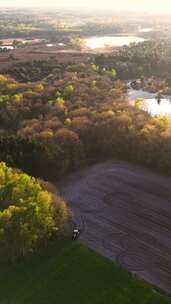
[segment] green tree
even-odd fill
[[[55,95],[57,98],[61,96],[61,94],[59,90],[57,90]]]
[[[73,85],[69,85],[65,87],[64,92],[64,96],[67,97],[71,96],[73,94],[74,90],[74,86]]]
[[[91,69],[94,73],[95,72],[98,70],[98,66],[97,68],[96,64],[92,63],[91,65]]]
[[[111,72],[111,77],[115,79],[117,75],[117,73],[115,69],[112,69]]]
[[[56,104],[59,108],[60,107],[64,106],[65,102],[63,98],[62,97],[58,97],[56,100]]]
[[[67,211],[57,210],[61,208],[67,209],[60,202],[58,206],[56,199],[55,200],[55,207],[53,203],[53,196],[49,192],[45,191],[35,178],[30,177],[26,174],[17,172],[7,167],[5,163],[1,161],[0,166],[0,243],[0,256],[12,259],[25,255],[27,252],[32,251],[37,244],[42,240],[46,239],[59,229],[61,224],[66,217]],[[55,215],[57,212],[62,215],[58,224],[55,220]]]
[[[20,104],[23,100],[23,95],[21,94],[15,94],[12,98],[12,99],[15,104]]]

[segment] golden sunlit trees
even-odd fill
[[[44,87],[43,84],[39,83],[37,85],[36,83],[34,90],[36,91],[34,92],[41,93],[44,91]]]
[[[7,167],[5,163],[1,162],[0,165],[0,254],[1,258],[7,258],[12,260],[33,250],[35,246],[55,233],[61,228],[61,226],[67,219],[68,214],[67,209],[63,201],[43,189],[36,179],[31,177],[26,174],[15,171]]]
[[[64,92],[64,96],[67,97],[71,96],[74,91],[75,90],[73,85],[69,85],[65,87]]]

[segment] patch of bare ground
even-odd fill
[[[4,52],[0,52],[0,70],[7,69],[13,66],[14,64],[22,62],[37,60],[47,60],[51,58],[63,63],[72,62],[77,63],[82,62],[88,60],[90,54],[87,54],[83,52],[72,49],[60,50],[54,47],[55,48],[47,48],[49,47],[38,45],[40,46],[33,46],[29,45],[31,46],[27,46],[20,48],[16,49],[12,51]],[[10,54],[13,54],[13,60],[9,59]]]
[[[139,167],[120,162],[113,161],[93,166],[71,175],[64,180],[58,185],[61,193],[67,201],[73,213],[75,223],[81,230],[81,242],[103,255],[119,263],[138,276],[155,285],[167,292],[171,294],[171,178],[161,176],[152,173]]]

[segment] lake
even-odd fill
[[[132,43],[137,43],[145,41],[145,39],[140,37],[132,36],[104,36],[102,37],[93,37],[84,39],[85,46],[90,49],[104,48],[108,46],[112,47],[113,46],[120,47],[126,45],[128,46],[129,45]]]
[[[159,103],[157,99],[156,98],[156,93],[150,93],[146,91],[130,89],[128,91],[128,96],[129,100],[135,100],[139,98],[140,98],[144,99],[144,101],[140,107],[142,109],[145,111],[146,111],[153,116],[171,116],[171,96],[163,96],[163,97]],[[132,104],[135,105],[135,103]]]

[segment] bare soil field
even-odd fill
[[[73,62],[77,63],[82,62],[88,59],[89,54],[87,54],[83,52],[74,50],[74,49],[61,50],[54,47],[55,48],[47,48],[49,47],[38,45],[40,46],[24,46],[26,47],[16,49],[12,51],[4,52],[0,52],[0,70],[2,70],[7,69],[11,67],[15,64],[21,62],[37,60],[47,60],[50,58],[56,59],[60,62]],[[9,57],[10,53],[14,55],[14,59],[10,60]]]
[[[158,175],[139,167],[120,162],[112,161],[92,166],[75,173],[67,177],[57,185],[61,194],[67,201],[73,213],[74,220],[73,227],[76,226],[81,229],[80,241],[92,249],[109,258],[117,262],[135,274],[165,291],[171,294],[171,178]]]

